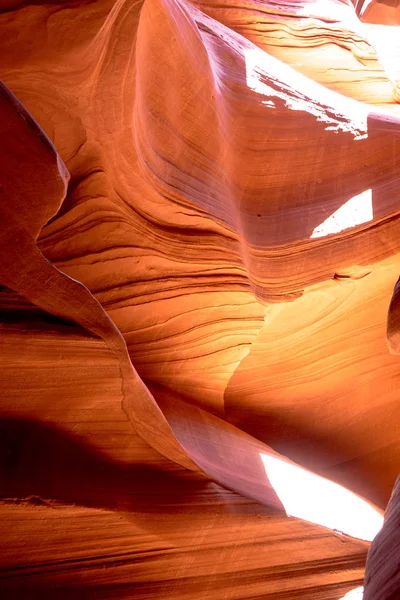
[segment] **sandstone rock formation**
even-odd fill
[[[375,538],[367,565],[364,598],[395,598],[397,582],[387,561],[388,586],[381,585],[380,563],[396,533],[394,493],[381,534],[382,516],[399,470],[398,351],[398,287],[392,292],[400,271],[400,116],[396,56],[400,56],[400,36],[385,12],[339,0],[229,3],[168,0],[30,3],[0,1],[0,154],[0,330],[2,403],[0,424],[1,594],[6,598],[272,599],[337,600],[361,594],[368,543]]]

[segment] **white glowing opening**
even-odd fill
[[[359,587],[350,591],[341,598],[340,600],[362,600],[363,598],[363,587]]]
[[[368,541],[372,541],[383,525],[383,516],[363,499],[341,486],[300,467],[276,457],[260,453],[267,476],[284,507],[287,514],[331,529],[356,538]]]
[[[314,229],[310,237],[315,238],[322,237],[331,234],[340,232],[344,230],[373,220],[372,190],[369,189],[353,197],[345,203],[322,223]]]
[[[374,47],[379,60],[384,68],[389,80],[395,85],[400,79],[400,43],[399,26],[368,24],[363,24],[363,32],[366,37]],[[364,11],[367,5],[364,5]]]
[[[323,20],[326,21],[327,17],[332,21],[332,25],[335,20],[342,28],[345,25],[354,31],[360,29],[359,21],[354,11],[354,9],[347,4],[335,3],[330,0],[316,0],[313,2],[309,2],[297,10],[296,14],[300,16]]]

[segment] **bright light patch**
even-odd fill
[[[337,133],[341,132],[350,133],[357,139],[366,139],[368,135],[367,119],[370,110],[368,106],[330,90],[305,76],[258,48],[251,46],[242,50],[244,56],[246,69],[246,84],[251,89],[264,97],[261,103],[271,108],[285,104],[287,109],[300,111],[314,115],[317,121],[325,123],[325,128]]]
[[[331,234],[338,233],[344,230],[373,220],[372,190],[369,189],[353,197],[345,203],[335,212],[313,230],[311,238],[316,238],[325,236]]]
[[[309,2],[302,6],[297,10],[296,14],[300,16],[323,20],[324,22],[328,17],[333,22],[338,22],[342,28],[345,24],[346,25],[353,30],[359,28],[359,22],[354,10],[348,4],[334,3],[329,0],[316,0],[313,2]]]
[[[368,24],[362,24],[365,36],[374,47],[380,61],[383,66],[387,76],[390,81],[395,85],[400,79],[400,39],[398,26],[382,25]],[[367,5],[362,8],[364,12]]]
[[[294,464],[285,461],[279,458],[260,453],[267,476],[284,507],[287,514],[331,529],[362,540],[372,541],[383,525],[383,516],[363,499],[341,486],[325,479]]]
[[[359,587],[350,591],[346,594],[339,600],[362,600],[363,598],[363,587]]]
[[[246,83],[249,88],[258,93],[271,98],[270,100],[264,100],[262,103],[273,108],[275,105],[272,99],[273,95],[273,89],[264,82],[261,77],[261,70],[258,66],[258,60],[260,57],[259,53],[255,53],[251,50],[246,50],[244,51],[246,63]]]

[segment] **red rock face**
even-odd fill
[[[400,23],[400,17],[399,2],[396,0],[387,0],[384,2],[374,1],[366,3],[362,10],[361,14],[364,21],[373,24],[380,24],[392,26],[398,26]]]
[[[1,593],[8,598],[250,599],[260,598],[336,600],[360,596],[369,541],[374,540],[367,563],[364,598],[396,598],[397,582],[386,552],[396,532],[394,492],[381,533],[382,517],[398,472],[398,288],[391,296],[399,271],[399,207],[400,127],[396,57],[400,50],[400,37],[383,17],[377,26],[370,16],[376,4],[355,8],[348,2],[251,2],[241,5],[163,0],[100,2],[94,3],[0,3],[0,136],[0,309],[1,387],[3,394],[0,417]]]

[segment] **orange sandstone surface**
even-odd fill
[[[176,0],[112,0],[51,2],[0,0],[0,556],[0,597],[5,599],[274,600],[394,600],[400,598],[399,559],[399,485],[395,486],[400,460],[400,283],[400,55],[399,9],[394,3],[329,0],[247,0],[242,3]]]

